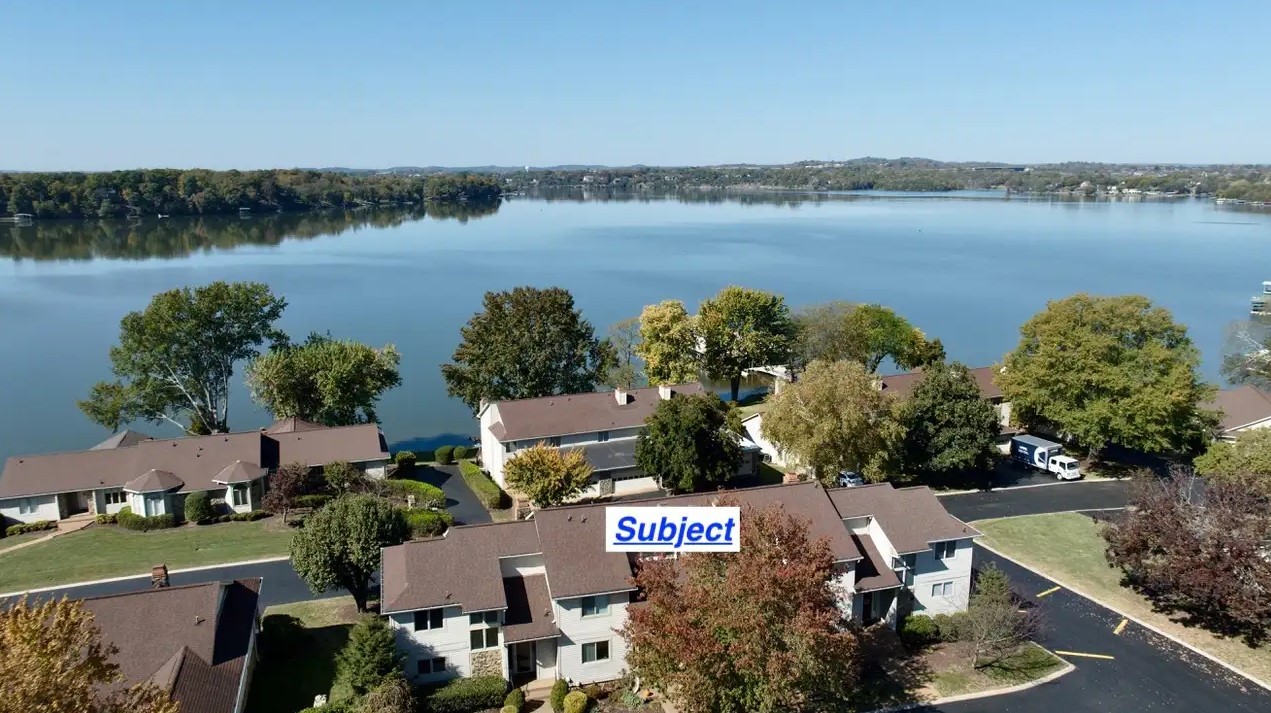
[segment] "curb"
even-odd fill
[[[978,540],[975,544],[996,555],[1044,578],[1051,581],[1069,591],[1123,617],[1192,652],[1201,656],[1246,679],[1264,689],[1271,691],[1271,683],[1265,682],[1242,670],[1182,640],[1139,618],[1124,612],[1086,593],[1040,571]]]
[[[36,594],[51,591],[118,582],[136,579],[149,578],[151,574],[138,574],[55,585],[5,593],[0,593],[0,598],[6,598],[30,594]],[[269,563],[290,560],[290,556],[278,556],[253,560],[230,562],[179,569],[169,570],[169,575],[203,571],[230,567]]]

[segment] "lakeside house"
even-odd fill
[[[1242,432],[1271,426],[1271,394],[1252,385],[1244,385],[1236,388],[1219,390],[1213,401],[1205,405],[1206,409],[1218,411],[1220,416],[1216,437],[1221,440],[1233,440]]]
[[[241,713],[244,709],[257,658],[260,578],[151,589],[85,599],[81,601],[101,632],[103,642],[113,644],[118,650],[111,660],[118,665],[123,678],[111,687],[127,687],[148,682],[167,692],[178,705],[181,713]]]
[[[635,445],[639,434],[659,403],[680,396],[703,393],[706,389],[699,383],[561,395],[483,403],[478,412],[482,466],[499,486],[506,488],[505,465],[521,451],[540,443],[560,448],[581,449],[594,469],[591,486],[579,498],[652,492],[661,487],[657,479],[644,473],[635,464]],[[747,450],[738,471],[739,475],[753,475],[758,463],[757,451]]]
[[[626,644],[620,632],[627,620],[627,608],[639,599],[632,578],[641,555],[605,551],[605,505],[591,504],[539,509],[527,520],[453,527],[445,535],[383,549],[381,610],[394,630],[406,675],[418,683],[433,683],[457,676],[502,675],[520,686],[535,680],[565,679],[574,685],[613,680],[625,673]],[[759,508],[776,505],[809,523],[810,536],[827,540],[836,559],[842,610],[865,625],[881,621],[891,627],[910,614],[932,615],[965,610],[970,595],[973,541],[980,533],[948,513],[928,487],[894,488],[890,483],[827,491],[815,481],[729,491],[726,496]],[[719,501],[719,492],[666,497],[623,503],[641,507],[709,505]]]
[[[89,450],[8,457],[0,474],[0,521],[32,522],[117,513],[126,505],[137,515],[172,514],[181,519],[185,497],[192,492],[209,491],[215,507],[234,512],[258,510],[265,491],[267,476],[282,464],[298,462],[317,469],[335,461],[348,461],[372,477],[383,477],[389,457],[386,441],[377,423],[331,428],[290,417],[261,430],[159,439],[134,431],[119,432]]]

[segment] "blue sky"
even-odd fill
[[[231,168],[310,166],[633,164],[681,165],[884,156],[923,156],[945,160],[1186,162],[1271,162],[1266,42],[1271,6],[1268,2],[909,2],[699,0],[670,2],[452,0],[344,2],[273,0],[265,2],[81,2],[0,0],[5,31],[0,46],[0,170],[115,169],[148,166]]]

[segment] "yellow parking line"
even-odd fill
[[[1062,587],[1056,586],[1046,590],[1036,595],[1038,597],[1044,597],[1059,591]]]
[[[1109,655],[1086,653],[1067,651],[1055,650],[1054,653],[1063,656],[1072,656],[1090,658],[1109,660],[1113,660],[1115,658]]]
[[[1127,625],[1128,623],[1128,619],[1123,618],[1117,626],[1113,630],[1114,635],[1120,635]]]

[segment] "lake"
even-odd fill
[[[29,228],[0,223],[0,456],[90,447],[109,434],[82,416],[75,404],[97,380],[111,377],[107,355],[124,313],[143,308],[157,291],[218,280],[262,280],[290,302],[280,326],[299,338],[314,330],[379,345],[392,341],[401,350],[403,385],[385,396],[378,411],[390,443],[426,447],[475,435],[475,420],[461,402],[447,398],[438,368],[455,348],[461,326],[480,306],[483,293],[523,284],[567,287],[598,331],[656,301],[677,297],[691,306],[731,283],[781,292],[793,307],[833,299],[886,303],[945,344],[949,356],[975,366],[993,363],[1016,344],[1019,326],[1051,300],[1082,290],[1103,294],[1142,293],[1169,309],[1187,326],[1205,357],[1204,374],[1216,381],[1226,326],[1248,315],[1248,299],[1271,274],[1271,215],[1218,208],[1207,200],[1121,202],[1004,198],[997,193],[930,195],[798,195],[696,196],[691,200],[545,200],[515,197],[493,211],[450,210],[445,215],[385,209],[352,214],[320,214],[117,222],[39,221]],[[271,419],[251,403],[238,375],[230,407],[230,426],[239,431],[265,425]],[[178,435],[170,426],[143,424],[138,428],[155,435]]]

